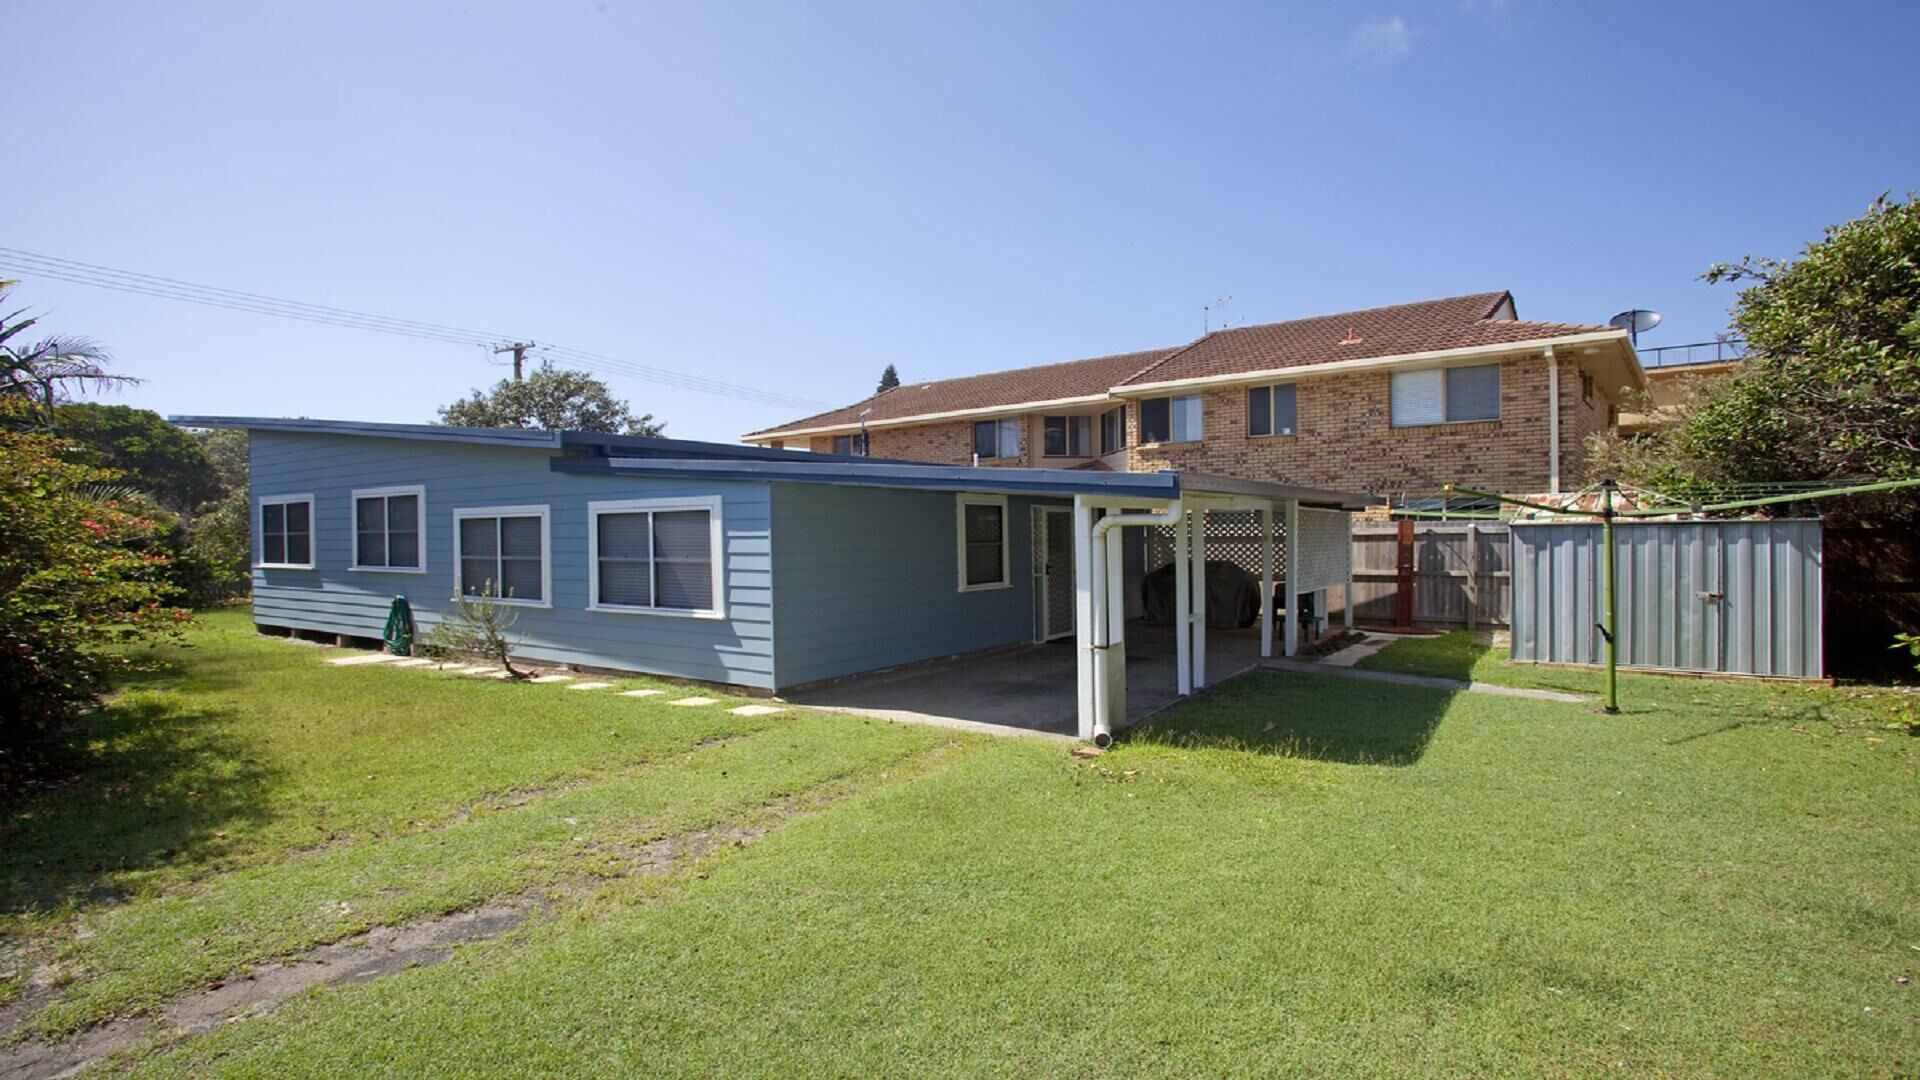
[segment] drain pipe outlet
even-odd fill
[[[1096,660],[1095,699],[1097,703],[1093,740],[1095,746],[1104,749],[1113,743],[1112,727],[1107,717],[1105,693],[1107,666],[1113,662],[1111,635],[1108,630],[1109,605],[1116,602],[1124,604],[1124,598],[1109,595],[1108,574],[1102,573],[1094,578],[1091,589],[1091,617]],[[1096,554],[1103,552],[1107,534],[1116,528],[1131,526],[1173,526],[1182,521],[1185,510],[1183,502],[1175,501],[1165,511],[1110,514],[1095,522],[1091,534],[1091,547]]]

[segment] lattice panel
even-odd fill
[[[1341,511],[1304,508],[1298,510],[1299,536],[1300,580],[1295,587],[1302,593],[1346,584],[1350,576],[1352,555],[1352,542],[1350,532],[1350,515]]]
[[[1261,572],[1259,517],[1257,511],[1217,511],[1206,514],[1206,552],[1209,560],[1230,562],[1258,578]],[[1174,553],[1173,530],[1167,526],[1147,529],[1147,567],[1149,571],[1170,564]],[[1275,581],[1285,580],[1285,561],[1284,526],[1280,515],[1276,512],[1274,524],[1275,547],[1274,558]]]

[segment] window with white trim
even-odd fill
[[[455,529],[456,583],[462,595],[493,598],[503,602],[546,606],[549,602],[549,518],[546,506],[459,509],[454,511]]]
[[[833,453],[841,455],[858,456],[866,456],[868,452],[868,443],[866,435],[843,435],[834,437]]]
[[[1202,437],[1202,399],[1198,394],[1145,399],[1140,402],[1141,440],[1143,444],[1199,441]]]
[[[1093,417],[1088,416],[1062,416],[1043,416],[1043,456],[1054,457],[1087,457],[1091,455]]]
[[[1390,388],[1391,425],[1396,427],[1415,426],[1500,419],[1500,364],[1494,363],[1393,373]]]
[[[260,547],[258,566],[266,568],[288,568],[311,569],[315,565],[312,533],[313,499],[311,495],[264,497],[259,501],[258,528]]]
[[[1293,384],[1280,384],[1268,387],[1253,387],[1248,390],[1248,436],[1289,435],[1295,434],[1297,418],[1297,390]]]
[[[1020,455],[1020,421],[1016,419],[977,421],[974,425],[974,453],[982,459],[1017,459]]]
[[[959,495],[957,499],[957,530],[959,590],[963,592],[1010,587],[1007,499],[1003,496],[981,495]]]
[[[717,496],[686,499],[652,499],[589,503],[590,609],[716,617],[724,615],[721,501]]]
[[[355,570],[383,570],[421,572],[425,567],[422,523],[425,503],[423,486],[415,485],[352,491],[354,522],[354,555],[351,568]]]

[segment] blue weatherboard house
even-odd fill
[[[261,627],[377,639],[396,595],[407,598],[425,632],[462,593],[517,606],[517,653],[533,660],[665,675],[770,691],[996,646],[1075,634],[1081,643],[1082,736],[1090,738],[1124,716],[1124,673],[1099,670],[1100,656],[1124,640],[1125,591],[1142,567],[1121,571],[1120,525],[1142,528],[1221,510],[1256,510],[1272,529],[1303,506],[1352,511],[1366,504],[1361,496],[1190,474],[933,466],[809,452],[588,433],[328,421],[187,416],[173,418],[181,426],[249,430],[254,528],[253,612]],[[1178,635],[1186,665],[1204,671],[1205,627]],[[1291,588],[1325,587],[1296,575]]]

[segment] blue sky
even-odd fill
[[[637,4],[616,0],[532,4],[146,4],[16,0],[5,19],[16,57],[6,116],[13,163],[0,190],[0,245],[297,300],[511,334],[834,405],[863,396],[889,361],[914,380],[1179,343],[1198,335],[1205,302],[1232,293],[1221,317],[1256,322],[1509,287],[1524,318],[1593,322],[1634,304],[1668,315],[1643,346],[1706,339],[1723,329],[1732,291],[1694,280],[1708,263],[1749,253],[1786,256],[1887,189],[1920,188],[1918,4],[1461,2],[1355,4]],[[40,310],[48,329],[100,337],[144,384],[118,399],[162,411],[426,421],[437,406],[503,374],[480,349],[260,317],[23,276],[12,299]],[[611,386],[683,437],[728,439],[808,410],[721,398],[605,371]]]

